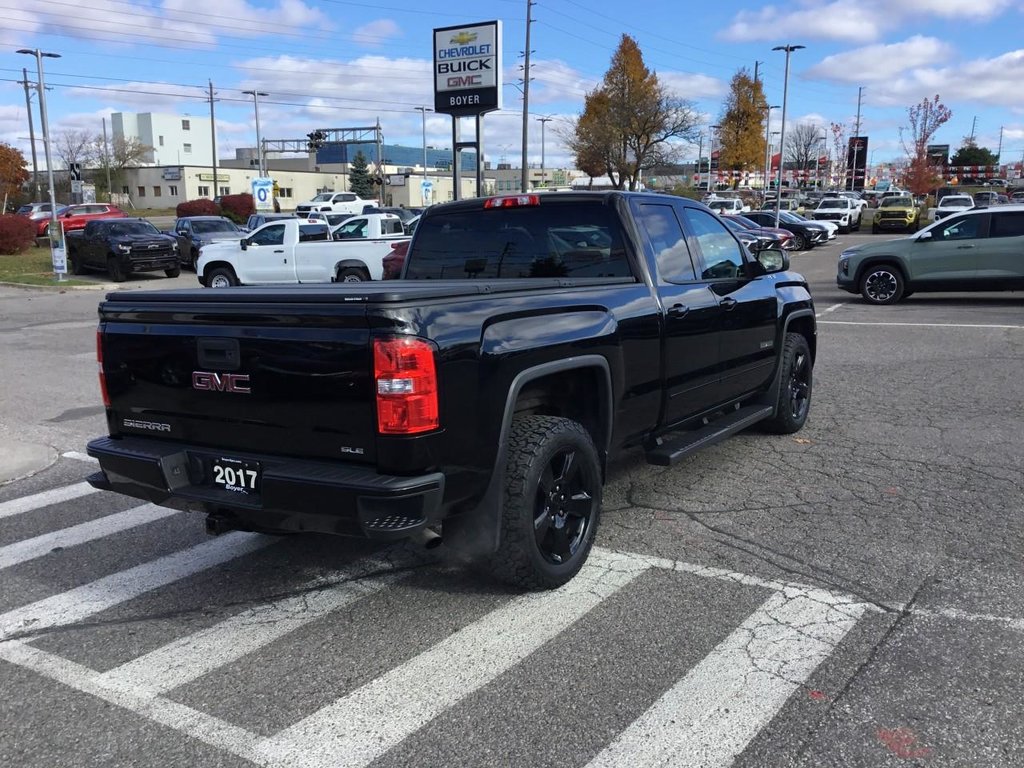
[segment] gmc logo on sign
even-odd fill
[[[467,86],[478,86],[482,85],[482,77],[479,75],[466,75],[462,76],[453,76],[447,78],[447,88],[453,88]]]
[[[194,389],[202,391],[216,391],[243,394],[250,394],[251,390],[249,386],[250,377],[246,374],[218,373],[196,371],[192,372],[192,385]]]

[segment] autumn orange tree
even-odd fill
[[[942,183],[942,176],[938,171],[934,162],[928,155],[927,147],[936,133],[952,116],[951,110],[940,102],[938,93],[933,100],[926,97],[919,103],[908,108],[908,126],[900,128],[900,138],[902,146],[908,157],[908,164],[904,177],[904,184],[912,193],[920,195],[926,194]]]
[[[5,203],[8,198],[17,195],[20,191],[23,184],[30,179],[30,175],[25,166],[25,159],[21,151],[8,144],[0,142],[0,195]],[[0,213],[5,212],[1,208]]]
[[[719,164],[720,169],[736,171],[748,171],[763,167],[766,149],[764,121],[767,117],[767,102],[764,96],[761,82],[754,79],[746,68],[741,68],[732,78],[729,94],[725,101],[719,121],[718,136],[720,141]]]
[[[691,103],[670,93],[654,72],[645,65],[639,46],[633,38],[624,34],[600,85],[586,96],[584,110],[565,137],[579,168],[592,176],[607,174],[616,188],[638,189],[643,170],[673,162],[679,155],[678,140],[693,141],[697,121],[695,109]]]

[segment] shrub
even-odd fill
[[[34,244],[37,230],[37,222],[31,221],[28,217],[10,214],[0,215],[0,254],[11,255],[23,252]]]
[[[176,217],[197,216],[215,216],[220,215],[220,211],[217,205],[211,200],[204,198],[194,200],[181,203],[176,206]]]
[[[253,196],[249,193],[241,193],[243,194],[226,195],[221,198],[221,213],[232,220],[238,222],[245,221],[251,214],[255,213],[255,208]]]

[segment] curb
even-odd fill
[[[62,285],[58,283],[51,285],[42,285],[28,284],[4,281],[0,281],[0,286],[39,290],[50,291],[82,291],[115,290],[115,284],[103,284],[80,286]]]

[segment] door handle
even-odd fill
[[[720,302],[720,306],[727,311],[734,309],[737,304],[736,300],[730,297],[724,297]]]
[[[676,318],[681,318],[688,314],[689,308],[682,304],[675,304],[667,310],[667,314],[671,317]]]
[[[957,249],[973,249],[975,246],[972,244],[963,244],[965,245],[961,245],[957,246]]]
[[[284,250],[275,250],[274,253],[284,253]]]

